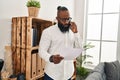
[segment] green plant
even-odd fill
[[[82,67],[77,67],[76,69],[77,73],[80,77],[84,79],[85,77],[86,79],[86,77],[89,73],[89,72],[86,68]]]
[[[41,6],[39,1],[35,0],[28,0],[27,4],[25,5],[28,7],[35,7],[40,8]]]
[[[76,63],[76,69],[77,75],[79,75],[81,77],[85,78],[89,73],[89,72],[86,68],[82,67],[82,64],[89,63],[93,64],[91,63],[93,62],[87,61],[86,60],[86,59],[91,57],[91,58],[93,57],[84,53],[83,53],[76,59],[77,61],[76,60],[77,65]],[[85,52],[87,50],[94,47],[94,45],[91,45],[91,41],[90,43],[84,45],[83,48]]]

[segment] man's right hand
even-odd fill
[[[51,59],[52,57],[52,62],[55,64],[57,64],[61,62],[62,59],[63,61],[64,57],[63,57],[58,54],[56,55],[52,55]]]

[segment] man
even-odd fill
[[[44,80],[71,80],[71,78],[74,72],[74,67],[73,60],[64,60],[64,57],[60,55],[59,50],[65,47],[70,47],[74,48],[75,47],[80,48],[81,41],[77,28],[76,24],[73,22],[71,22],[71,20],[69,12],[67,8],[65,7],[58,6],[57,11],[57,15],[56,20],[57,18],[57,24],[54,25],[44,30],[42,34],[40,42],[39,55],[46,61],[45,72]]]

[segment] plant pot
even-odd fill
[[[39,13],[39,8],[35,7],[28,7],[28,13],[30,17],[37,17]]]

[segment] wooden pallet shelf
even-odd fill
[[[24,73],[25,73],[26,77],[26,80],[34,80],[43,76],[44,72],[44,67],[45,63],[44,60],[41,59],[39,55],[38,57],[39,42],[41,35],[42,31],[46,28],[52,25],[52,22],[50,21],[37,18],[29,17],[13,17],[12,20],[12,30],[11,32],[12,36],[11,40],[12,54],[13,66],[13,70],[15,74]]]

